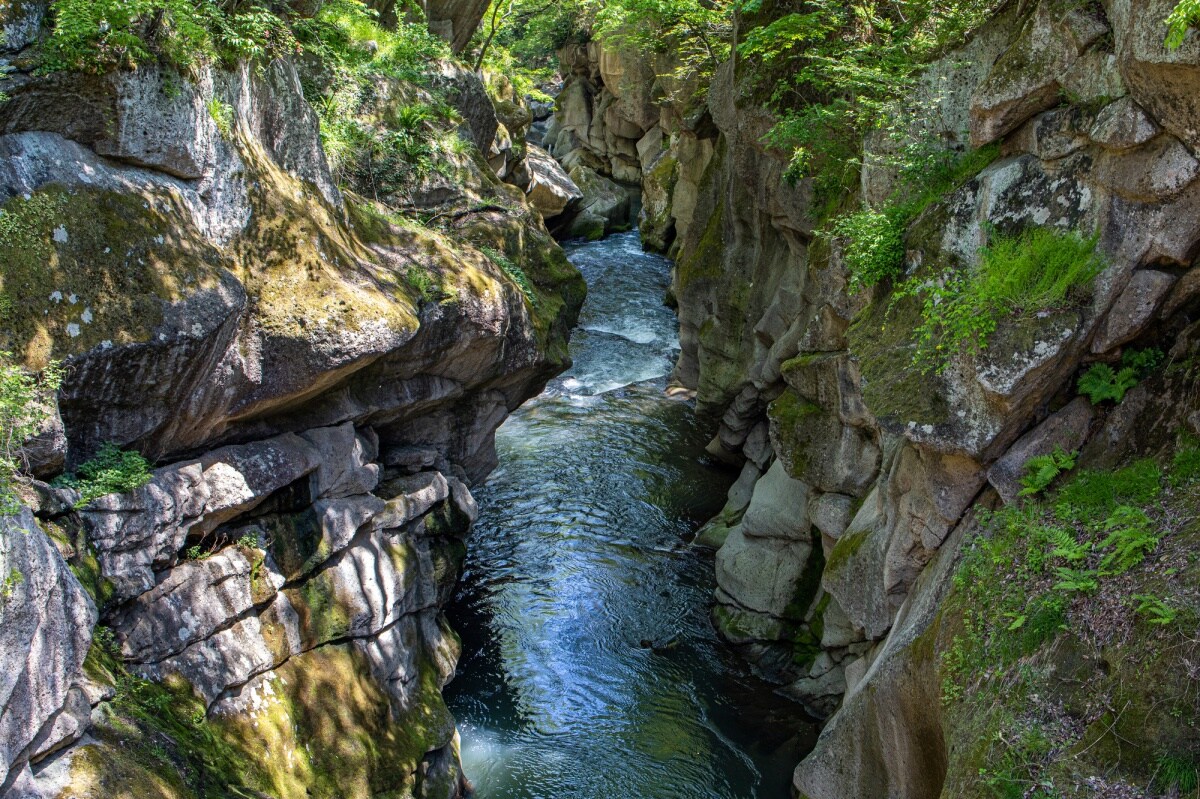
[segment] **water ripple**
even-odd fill
[[[452,620],[464,637],[464,657],[446,696],[463,729],[463,761],[481,799],[777,799],[788,796],[790,770],[810,734],[767,688],[750,678],[717,642],[706,615],[713,587],[711,560],[685,546],[683,536],[722,505],[731,476],[703,462],[704,438],[687,405],[663,398],[664,379],[677,353],[675,318],[660,302],[668,283],[668,262],[642,252],[633,233],[572,249],[570,255],[592,287],[571,347],[575,366],[509,419],[496,436],[501,466],[477,493],[481,506]]]

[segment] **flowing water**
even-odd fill
[[[575,366],[505,422],[496,439],[501,465],[476,495],[482,510],[472,535],[461,592],[451,610],[452,623],[464,638],[464,655],[446,697],[462,729],[464,765],[480,799],[779,799],[789,796],[790,770],[811,743],[812,729],[721,646],[707,619],[713,585],[711,556],[688,547],[686,540],[701,522],[721,507],[731,476],[703,461],[705,437],[694,421],[690,405],[664,397],[665,377],[678,351],[675,315],[661,304],[669,281],[667,260],[641,252],[635,232],[567,249],[591,289],[571,346]]]

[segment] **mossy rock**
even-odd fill
[[[934,373],[914,363],[916,350],[915,331],[921,323],[922,304],[918,298],[910,296],[891,302],[883,290],[877,288],[870,304],[855,317],[848,333],[849,349],[858,360],[862,377],[862,392],[865,403],[880,422],[898,431],[912,422],[921,425],[939,425],[951,420],[942,382]]]
[[[41,369],[51,358],[60,359],[98,347],[148,341],[164,319],[164,307],[195,292],[219,286],[224,260],[218,250],[203,241],[190,222],[191,214],[176,197],[138,195],[87,188],[70,189],[51,184],[28,195],[8,200],[0,210],[0,249],[5,252],[6,263],[0,275],[0,348],[14,352],[28,366]]]

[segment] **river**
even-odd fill
[[[676,319],[661,302],[669,282],[669,261],[641,251],[636,232],[566,248],[591,289],[570,347],[575,366],[511,416],[496,435],[500,466],[476,493],[482,511],[471,536],[462,586],[449,614],[465,645],[458,675],[445,692],[462,731],[464,767],[482,799],[785,799],[793,766],[811,745],[813,730],[790,705],[753,677],[716,636],[707,617],[714,585],[711,556],[686,544],[698,525],[720,508],[732,475],[705,462],[705,437],[687,403],[665,397],[665,378],[678,352]]]

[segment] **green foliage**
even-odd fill
[[[1116,372],[1108,364],[1095,363],[1079,378],[1078,391],[1089,398],[1093,405],[1107,401],[1120,402],[1127,391],[1138,383],[1136,370],[1130,367],[1125,367]]]
[[[1023,487],[1019,496],[1032,496],[1042,492],[1063,472],[1074,468],[1078,453],[1067,453],[1060,447],[1056,447],[1052,453],[1033,457],[1028,460],[1025,465],[1026,474],[1020,481]]]
[[[241,58],[268,60],[295,52],[296,43],[286,22],[263,5],[257,3],[237,4],[232,12],[213,0],[52,0],[54,26],[48,42],[45,68],[99,72],[113,67],[132,68],[160,57],[168,63],[183,68],[220,58],[230,60]]]
[[[537,308],[539,303],[535,288],[523,270],[502,252],[490,247],[481,247],[480,250],[494,263],[501,268],[504,273],[519,289],[532,308]]]
[[[231,105],[213,96],[207,101],[206,107],[217,128],[220,135],[227,140],[231,138],[233,130],[234,110]]]
[[[944,369],[950,356],[959,352],[977,355],[986,347],[1001,318],[1026,318],[1040,311],[1062,308],[1080,302],[1093,278],[1103,269],[1103,261],[1094,248],[1098,240],[1039,226],[1013,236],[997,236],[991,245],[982,249],[980,263],[975,270],[953,272],[936,280],[911,279],[898,289],[894,301],[910,296],[922,297],[922,322],[916,329],[917,345],[914,363],[926,368]]]
[[[1136,603],[1136,612],[1144,616],[1149,624],[1164,626],[1172,624],[1178,616],[1178,610],[1152,594],[1135,594],[1131,597]]]
[[[1055,576],[1057,580],[1053,587],[1056,590],[1068,593],[1094,593],[1099,587],[1099,581],[1100,573],[1093,569],[1077,569],[1064,566],[1060,566],[1055,568]]]
[[[315,18],[296,21],[294,31],[304,53],[322,65],[322,80],[303,82],[304,93],[320,119],[321,139],[333,174],[338,183],[349,184],[377,199],[429,174],[434,169],[434,120],[452,121],[450,110],[421,102],[407,103],[382,119],[376,118],[373,105],[377,98],[377,81],[383,77],[423,85],[430,84],[431,67],[440,59],[451,57],[445,42],[429,33],[423,23],[400,20],[393,30],[380,25],[376,13],[360,0],[329,0]]]
[[[911,151],[912,160],[910,166],[902,171],[895,192],[880,211],[867,208],[835,218],[831,226],[832,234],[843,240],[843,260],[850,274],[852,287],[870,287],[886,279],[898,278],[904,271],[905,233],[910,223],[931,205],[977,174],[997,157],[1000,149],[996,144],[962,153],[944,150]]]
[[[1177,449],[1173,457],[1169,478],[1170,485],[1177,488],[1190,484],[1200,478],[1200,440],[1185,438]]]
[[[1189,29],[1200,25],[1200,0],[1180,0],[1165,21],[1168,29],[1164,45],[1169,49],[1174,50],[1181,46]]]
[[[150,464],[139,452],[122,450],[112,442],[106,442],[99,449],[94,457],[79,465],[74,473],[64,474],[54,481],[56,486],[74,488],[81,493],[76,506],[83,506],[95,498],[113,493],[127,493],[145,484],[151,479]]]
[[[728,58],[733,29],[731,16],[732,4],[727,0],[607,0],[599,6],[592,33],[608,45],[641,53],[671,53],[680,75],[696,75],[702,83],[706,83],[721,62]]]
[[[1159,755],[1156,765],[1157,766],[1155,784],[1165,791],[1177,791],[1172,795],[1186,796],[1190,793],[1195,792],[1200,785],[1200,762],[1191,757],[1164,752]]]
[[[905,249],[904,234],[908,222],[893,207],[878,212],[866,209],[837,218],[832,225],[832,233],[844,240],[843,259],[851,277],[852,286],[872,286],[884,280],[898,276],[903,272]]]
[[[37,431],[40,425],[50,412],[53,396],[61,384],[62,372],[58,362],[53,362],[39,374],[34,374],[12,362],[12,353],[0,352],[0,515],[15,513],[18,506],[12,486],[25,466],[18,448]],[[0,216],[0,225],[4,217]]]
[[[1095,526],[1098,520],[1107,519],[1119,505],[1147,506],[1161,493],[1162,471],[1152,459],[1143,459],[1115,471],[1085,470],[1079,472],[1054,496],[1054,509],[1057,516],[1064,521]]]
[[[1060,527],[1050,528],[1049,541],[1051,547],[1048,553],[1049,557],[1062,559],[1068,563],[1077,563],[1086,559],[1093,548],[1088,544],[1077,540],[1073,530]]]
[[[768,137],[774,145],[793,150],[789,178],[815,178],[818,198],[828,196],[847,186],[860,167],[862,138],[871,131],[883,131],[899,141],[919,118],[921,111],[912,101],[911,91],[921,67],[960,41],[989,17],[996,4],[971,0],[902,0],[887,4],[847,4],[818,0],[761,26],[748,29],[737,46],[748,73],[754,75],[780,121]],[[762,0],[751,0],[742,4],[747,15],[758,12]]]
[[[12,596],[19,585],[24,582],[24,576],[20,570],[14,567],[9,572],[0,583],[0,609],[2,609],[6,603]]]
[[[1142,350],[1126,349],[1122,355],[1122,367],[1133,369],[1139,379],[1145,379],[1162,365],[1165,355],[1161,349],[1155,348],[1147,348]]]
[[[1158,545],[1160,537],[1152,528],[1151,521],[1144,511],[1138,508],[1122,504],[1104,521],[1104,530],[1109,534],[1100,544],[1101,549],[1112,549],[1103,558],[1100,565],[1104,574],[1122,574],[1142,562],[1146,556]]]

